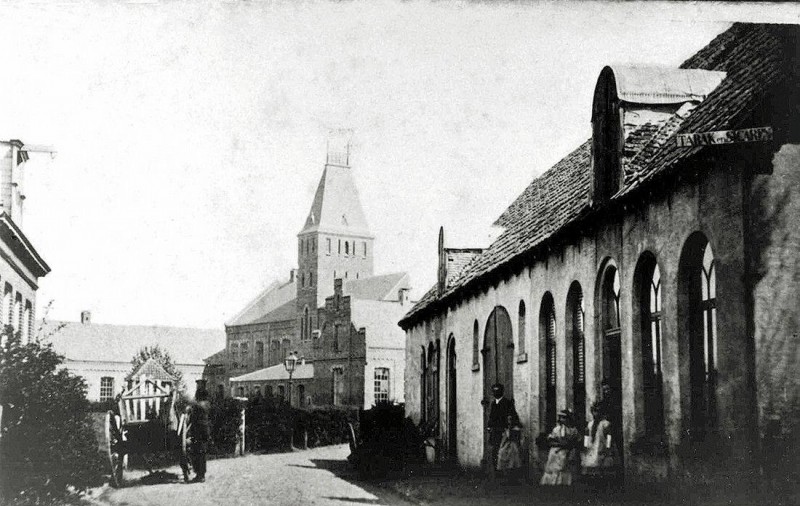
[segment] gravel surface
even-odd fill
[[[401,505],[411,504],[394,491],[364,484],[354,484],[349,481],[352,473],[346,460],[349,450],[346,444],[290,453],[248,456],[209,461],[205,483],[185,484],[178,480],[181,471],[176,465],[155,476],[147,477],[141,473],[125,472],[126,486],[120,489],[107,489],[96,502],[118,506],[133,505],[173,506],[186,505],[251,505],[258,504],[281,505],[334,505],[341,506],[350,504]]]

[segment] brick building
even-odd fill
[[[325,167],[305,223],[298,235],[298,268],[290,271],[289,281],[275,282],[260,294],[226,325],[227,351],[208,360],[209,381],[234,395],[248,395],[257,391],[278,394],[280,386],[288,384],[288,375],[281,364],[293,350],[307,362],[306,377],[292,393],[292,402],[298,405],[345,405],[370,407],[376,398],[402,402],[405,353],[404,334],[395,324],[408,308],[409,277],[404,273],[373,275],[374,238],[369,229],[349,163],[349,148],[329,151]]]
[[[479,466],[485,458],[485,427],[490,385],[501,381],[515,402],[530,442],[552,428],[558,409],[571,408],[585,421],[591,403],[602,398],[610,404],[615,443],[622,452],[626,480],[725,479],[734,486],[738,478],[756,476],[771,465],[783,474],[797,469],[798,428],[800,393],[794,367],[800,359],[797,335],[800,232],[793,222],[800,213],[800,171],[797,26],[735,24],[678,68],[606,67],[600,73],[591,105],[592,137],[530,184],[495,222],[504,231],[487,249],[457,253],[440,246],[439,281],[400,322],[406,333],[406,407],[413,419],[435,421],[445,451],[464,466]],[[693,140],[684,147],[675,138],[680,134],[735,130],[770,126],[774,134],[726,134],[726,144]],[[530,445],[530,471],[540,472],[547,454]]]

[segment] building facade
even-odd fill
[[[115,325],[92,323],[90,311],[83,311],[79,322],[48,321],[40,323],[44,340],[52,344],[55,351],[65,357],[64,366],[74,374],[84,377],[88,385],[87,398],[91,401],[103,401],[111,399],[124,390],[132,372],[132,360],[142,348],[157,346],[169,354],[177,370],[181,372],[187,395],[194,396],[197,379],[202,379],[206,366],[205,358],[225,344],[225,336],[223,330],[137,325]]]
[[[209,361],[209,379],[231,395],[242,396],[271,392],[277,396],[280,385],[288,393],[288,373],[279,373],[285,358],[294,351],[306,361],[310,376],[303,384],[303,394],[292,393],[293,404],[307,406],[355,406],[368,408],[377,400],[404,401],[403,381],[405,356],[404,334],[395,324],[408,308],[409,277],[404,273],[375,275],[373,271],[374,239],[369,229],[349,162],[349,146],[343,149],[329,149],[326,163],[306,220],[298,236],[298,268],[290,271],[289,281],[283,283],[275,282],[260,294],[226,325],[227,355],[218,354]]]
[[[2,289],[2,304],[0,308],[0,324],[12,326],[25,343],[33,337],[38,279],[50,272],[50,268],[38,253],[22,231],[23,205],[25,200],[24,187],[24,178],[25,166],[31,152],[44,152],[55,153],[51,148],[24,144],[20,140],[0,141],[0,150],[2,154],[0,161],[0,289]]]
[[[515,402],[530,442],[553,428],[558,410],[573,409],[582,425],[589,417],[589,405],[601,399],[609,406],[615,444],[620,451],[626,481],[722,479],[735,486],[741,478],[759,476],[767,462],[783,462],[797,470],[797,457],[781,447],[796,447],[799,389],[792,365],[797,363],[798,294],[800,234],[791,223],[800,210],[798,199],[798,101],[796,53],[799,29],[795,26],[736,24],[678,68],[605,67],[598,78],[592,103],[592,138],[530,184],[495,223],[505,229],[496,241],[451,272],[447,252],[440,247],[439,281],[400,322],[406,333],[406,410],[416,421],[434,420],[443,448],[464,466],[479,466],[486,458],[485,424],[491,383],[501,382]],[[530,444],[530,472],[540,472],[547,455]],[[687,143],[676,136],[699,133]],[[726,137],[724,146],[710,138]],[[731,135],[707,133],[738,130]]]

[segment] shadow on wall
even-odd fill
[[[755,176],[752,187],[750,206],[750,271],[753,277],[756,360],[756,376],[762,444],[762,459],[765,475],[786,478],[786,468],[800,474],[800,458],[794,450],[800,443],[800,383],[794,367],[800,362],[800,337],[798,333],[798,294],[800,290],[800,232],[796,217],[800,216],[800,169],[800,145],[783,145],[773,160],[774,174]]]

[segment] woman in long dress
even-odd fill
[[[586,477],[586,481],[597,487],[609,487],[615,479],[617,461],[614,446],[611,435],[611,424],[607,419],[606,410],[603,403],[595,403],[591,406],[592,420],[588,423],[585,449],[581,459],[582,474]]]
[[[522,467],[521,452],[520,448],[521,440],[521,428],[519,423],[515,423],[512,416],[507,416],[507,426],[503,434],[498,453],[497,465],[496,467],[497,471],[510,471],[514,472]]]
[[[557,423],[548,437],[548,443],[550,447],[548,457],[540,483],[542,485],[564,485],[568,486],[572,484],[578,461],[578,448],[580,444],[580,436],[574,424],[572,413],[568,410],[563,410],[558,414]]]

